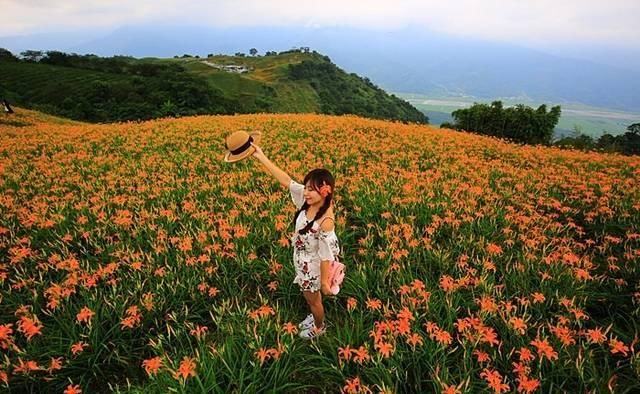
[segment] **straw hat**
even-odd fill
[[[225,142],[225,146],[229,151],[225,154],[224,159],[225,162],[234,162],[242,160],[255,152],[255,148],[251,145],[252,143],[259,144],[261,136],[261,132],[257,131],[247,133],[245,130],[239,130],[227,136]]]

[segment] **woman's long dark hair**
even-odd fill
[[[322,217],[330,207],[335,187],[335,180],[331,173],[325,169],[321,168],[319,169],[315,169],[309,172],[304,178],[303,185],[306,186],[310,182],[313,188],[319,191],[323,183],[331,186],[332,192],[326,196],[324,203],[320,208],[311,221],[303,228],[298,232],[301,234],[306,234],[312,227],[316,220]],[[294,229],[299,214],[308,208],[309,204],[304,200],[303,206],[295,213],[293,220]]]

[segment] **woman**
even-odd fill
[[[332,265],[336,263],[340,252],[338,240],[334,227],[335,220],[332,201],[335,188],[335,181],[331,173],[325,169],[315,169],[309,172],[304,178],[303,184],[298,183],[266,157],[261,148],[256,145],[252,144],[255,149],[253,156],[261,162],[268,171],[285,187],[289,189],[292,199],[297,209],[293,219],[295,229],[292,242],[294,248],[293,259],[296,273],[294,283],[298,283],[311,312],[299,325],[301,338],[312,339],[327,332],[324,309],[321,296],[335,294],[336,290],[332,290],[331,274],[332,270]]]

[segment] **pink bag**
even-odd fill
[[[330,282],[330,289],[333,295],[337,295],[340,290],[340,285],[342,284],[345,274],[345,265],[337,261],[333,261],[330,266],[329,278]]]

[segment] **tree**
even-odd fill
[[[622,142],[622,153],[630,155],[640,155],[640,135],[637,128],[635,128],[634,131],[629,131],[624,134],[621,138]]]
[[[162,117],[169,116],[176,116],[178,112],[178,107],[170,100],[172,99],[168,99],[164,102],[163,102],[159,110],[158,111],[158,115]]]
[[[617,138],[609,133],[605,132],[602,136],[599,137],[596,143],[596,147],[605,151],[610,152],[614,152],[619,150]]]
[[[556,106],[547,111],[547,106],[543,104],[535,110],[522,104],[518,104],[514,107],[504,108],[501,101],[493,101],[491,105],[475,103],[469,108],[461,109],[451,112],[455,122],[452,127],[459,130],[465,130],[531,144],[550,144],[554,129],[560,117],[560,106]]]
[[[258,52],[259,51],[255,48],[251,48],[249,51],[249,52],[251,56],[255,56]]]
[[[62,66],[71,66],[71,56],[63,52],[57,51],[47,51],[46,56],[40,61],[43,63]]]
[[[37,50],[27,50],[20,53],[20,54],[25,60],[35,62],[39,61],[43,56],[43,51]]]
[[[640,123],[636,123],[629,125],[627,128],[628,131],[635,134],[640,134]]]
[[[2,61],[9,62],[13,62],[18,60],[17,56],[12,55],[14,54],[8,50],[4,48],[0,48],[0,62],[4,62]]]

